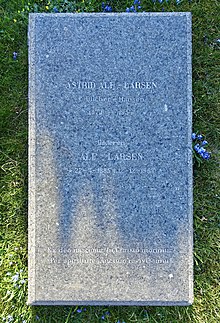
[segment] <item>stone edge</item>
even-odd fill
[[[110,13],[98,12],[89,13],[83,12],[84,13],[80,12],[81,13],[30,13],[29,16],[29,20],[31,16],[32,17],[36,16],[53,17],[62,17],[66,16],[73,17],[73,16],[77,18],[80,17],[85,16],[92,17],[90,16],[96,17],[100,17],[100,16],[104,17],[121,16],[169,16],[187,16],[191,19],[191,12],[135,12],[137,13],[129,12],[131,13],[123,12],[114,12]]]
[[[186,302],[188,301],[167,301],[169,302],[163,301],[113,301],[41,301],[40,300],[33,302],[28,305],[34,305],[38,306],[45,305],[56,306],[63,305],[67,306],[72,305],[76,305],[81,306],[79,305],[94,306],[98,305],[103,306],[101,305],[107,306],[105,305],[114,306],[187,306],[192,305],[192,301]]]
[[[194,299],[193,290],[193,183],[192,148],[192,92],[192,58],[191,60],[192,54],[192,17],[191,13],[186,14],[187,24],[187,64],[188,86],[187,92],[188,96],[187,98],[188,124],[188,142],[189,146],[188,151],[188,165],[189,169],[188,176],[188,217],[189,229],[188,233],[189,249],[189,277],[188,275],[189,281],[189,301],[192,305]]]
[[[34,303],[36,299],[35,288],[35,15],[30,15],[29,19],[28,34],[28,74],[29,78],[28,93],[28,132],[29,130],[28,139],[28,304]]]

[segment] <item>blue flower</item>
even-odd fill
[[[77,312],[80,313],[82,312],[82,309],[77,309]]]
[[[139,9],[143,8],[139,5],[138,8]]]
[[[198,152],[198,151],[200,148],[199,144],[197,144],[194,146],[194,150]]]
[[[8,322],[12,322],[14,320],[13,317],[14,316],[8,315],[7,318]]]
[[[104,315],[100,318],[103,320],[105,320],[105,316]]]
[[[197,137],[196,133],[192,133],[192,140],[195,140]]]
[[[202,147],[201,147],[196,151],[200,154],[204,154],[202,153],[206,152],[206,149]]]
[[[55,6],[53,9],[53,12],[58,13],[59,13],[59,11]]]
[[[126,12],[130,12],[130,8],[126,8]]]
[[[203,137],[200,133],[197,137],[198,140],[202,140],[203,138]]]
[[[206,160],[210,159],[211,155],[209,152],[204,152],[202,155],[203,159],[207,159]]]
[[[17,52],[13,52],[13,60],[16,60],[18,55],[18,53]]]
[[[106,5],[104,9],[105,12],[112,12],[112,7],[108,5]]]
[[[209,143],[205,140],[200,144],[203,146],[207,145]]]
[[[131,11],[134,11],[135,9],[136,8],[132,5],[130,8]]]
[[[134,0],[134,5],[140,4],[140,1],[138,0]]]
[[[19,275],[17,272],[16,275],[12,276],[12,278],[11,278],[13,282],[17,282],[19,279]]]

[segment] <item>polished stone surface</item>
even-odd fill
[[[191,13],[102,13],[98,14],[30,14],[29,25],[29,290],[28,303],[34,305],[90,304],[99,305],[189,305],[193,302],[192,206],[191,123]]]

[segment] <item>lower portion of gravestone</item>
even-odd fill
[[[103,219],[99,218],[95,199],[91,184],[85,181],[81,188],[77,200],[75,212],[71,216],[74,221],[68,222],[66,218],[61,219],[61,208],[59,186],[57,182],[52,153],[48,139],[44,140],[47,151],[43,149],[40,155],[43,175],[41,181],[37,182],[39,192],[37,198],[38,210],[40,214],[44,214],[44,218],[39,218],[33,229],[37,231],[37,238],[30,251],[33,255],[30,261],[29,274],[34,284],[29,287],[29,304],[34,305],[162,305],[190,305],[192,301],[192,265],[188,250],[192,248],[187,241],[187,237],[184,233],[184,228],[180,226],[177,233],[171,228],[169,233],[160,226],[157,219],[146,220],[142,229],[146,231],[146,237],[141,241],[138,237],[135,223],[139,219],[119,219],[115,191],[111,178],[107,176],[102,177],[102,211]],[[50,205],[46,205],[42,202],[50,195]],[[125,234],[122,229],[125,225],[129,231]],[[133,221],[130,227],[128,221]],[[48,173],[47,166],[50,170]]]

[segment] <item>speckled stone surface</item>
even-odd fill
[[[193,302],[192,211],[191,115],[191,13],[101,13],[97,14],[30,14],[29,19],[29,280],[28,303],[34,305],[70,305],[78,304],[105,305],[189,305]]]

